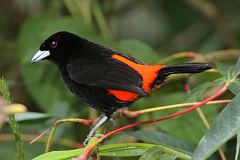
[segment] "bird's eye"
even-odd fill
[[[57,42],[53,41],[50,45],[51,48],[56,48],[57,46]]]

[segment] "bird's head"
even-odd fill
[[[31,63],[35,63],[41,60],[43,60],[45,59],[57,62],[64,60],[74,51],[71,50],[74,50],[76,48],[78,40],[81,38],[71,33],[64,31],[60,31],[62,32],[58,32],[52,35],[43,42],[40,46],[39,50],[33,57],[31,61]]]

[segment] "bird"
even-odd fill
[[[150,92],[160,87],[166,80],[168,76],[172,74],[193,73],[199,73],[211,69],[210,63],[185,63],[172,65],[168,66],[160,64],[154,65],[148,65],[130,56],[106,47],[100,44],[93,42],[67,31],[60,31],[53,34],[42,42],[36,54],[32,58],[31,63],[35,63],[43,60],[47,60],[55,64],[60,72],[62,78],[66,85],[75,96],[92,107],[102,112],[104,114],[90,132],[84,142],[85,146],[101,125],[107,121],[116,110],[127,107],[140,98],[148,96]]]

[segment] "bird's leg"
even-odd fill
[[[87,136],[88,137],[84,140],[83,144],[86,146],[89,141],[92,136],[93,138],[93,136],[96,132],[96,131],[102,124],[106,122],[109,118],[108,116],[104,115],[93,128]]]
[[[117,126],[117,122],[112,118],[109,118],[109,120],[113,126]],[[95,133],[94,136],[100,138],[105,135],[100,133]]]
[[[109,120],[113,126],[117,126],[117,122],[112,118],[109,118]],[[100,133],[95,133],[94,136],[100,138],[105,135]]]

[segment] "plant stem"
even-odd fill
[[[79,18],[79,17],[83,18],[83,19],[87,24],[92,25],[92,19],[91,4],[91,0],[86,0],[82,1],[76,0],[66,0],[62,1],[64,2],[69,11],[73,17]]]
[[[195,109],[197,110],[198,114],[202,121],[204,125],[208,130],[210,126],[208,121],[202,110],[199,108]]]
[[[191,102],[189,103],[185,103],[170,105],[163,106],[152,108],[136,111],[134,111],[124,110],[123,113],[125,115],[128,117],[136,117],[142,114],[153,112],[165,110],[180,108],[186,107],[198,104],[201,102]],[[232,100],[228,100],[229,99],[225,100],[220,100],[210,101],[206,103],[206,105],[217,104],[223,104],[228,103]]]
[[[10,115],[12,116],[9,116],[9,124],[13,132],[15,139],[17,152],[18,154],[18,158],[19,160],[23,160],[25,159],[24,156],[23,143],[21,139],[20,133],[20,129],[18,124],[16,120],[14,115]]]
[[[194,58],[193,62],[204,62],[211,63],[217,61],[226,61],[233,60],[237,59],[240,55],[240,50],[238,49],[228,49],[226,50],[220,50],[212,52],[209,53],[205,55],[199,54]]]
[[[95,142],[98,142],[99,138],[95,136],[91,138],[88,143],[86,147],[85,146],[85,151],[83,152],[85,152],[89,149],[87,148],[91,148],[91,146],[93,146],[97,143]],[[105,133],[106,125],[106,123],[105,123],[99,127],[96,132],[96,134],[101,134]],[[80,156],[74,159],[75,160],[82,160],[82,159],[84,155],[80,155]],[[97,147],[93,147],[92,149],[91,152],[93,152],[96,148]]]
[[[114,130],[108,133],[100,138],[94,143],[89,146],[87,146],[85,151],[81,156],[81,160],[86,160],[90,155],[99,143],[100,143],[107,138],[121,131],[123,131],[132,128],[142,125],[152,123],[161,121],[173,118],[187,113],[196,109],[197,108],[202,106],[206,104],[206,103],[215,99],[222,95],[227,89],[228,84],[226,82],[225,85],[218,91],[213,95],[209,97],[201,102],[191,107],[186,109],[169,115],[156,119],[140,122],[124,126],[120,128]]]
[[[15,138],[16,146],[18,157],[19,160],[24,160],[24,155],[23,144],[21,140],[20,133],[20,129],[18,124],[15,118],[15,115],[10,115],[9,118],[9,123],[10,127],[12,130]],[[11,102],[10,93],[8,87],[8,86],[5,80],[2,79],[4,78],[0,79],[0,93],[4,100],[5,100],[7,104],[10,104]]]
[[[54,124],[49,135],[46,146],[45,151],[45,153],[49,152],[51,141],[58,125],[59,125],[66,122],[71,122],[80,123],[86,125],[90,125],[94,122],[91,120],[86,119],[72,118],[69,118],[65,119],[57,120]]]
[[[197,53],[193,52],[179,52],[181,53],[177,53],[166,57],[157,62],[157,64],[165,64],[173,60],[181,58],[193,58],[197,56]]]
[[[100,6],[97,0],[93,0],[93,14],[96,19],[96,21],[104,38],[107,42],[107,43],[111,44],[113,39],[113,37],[107,24],[103,14],[101,10]]]

